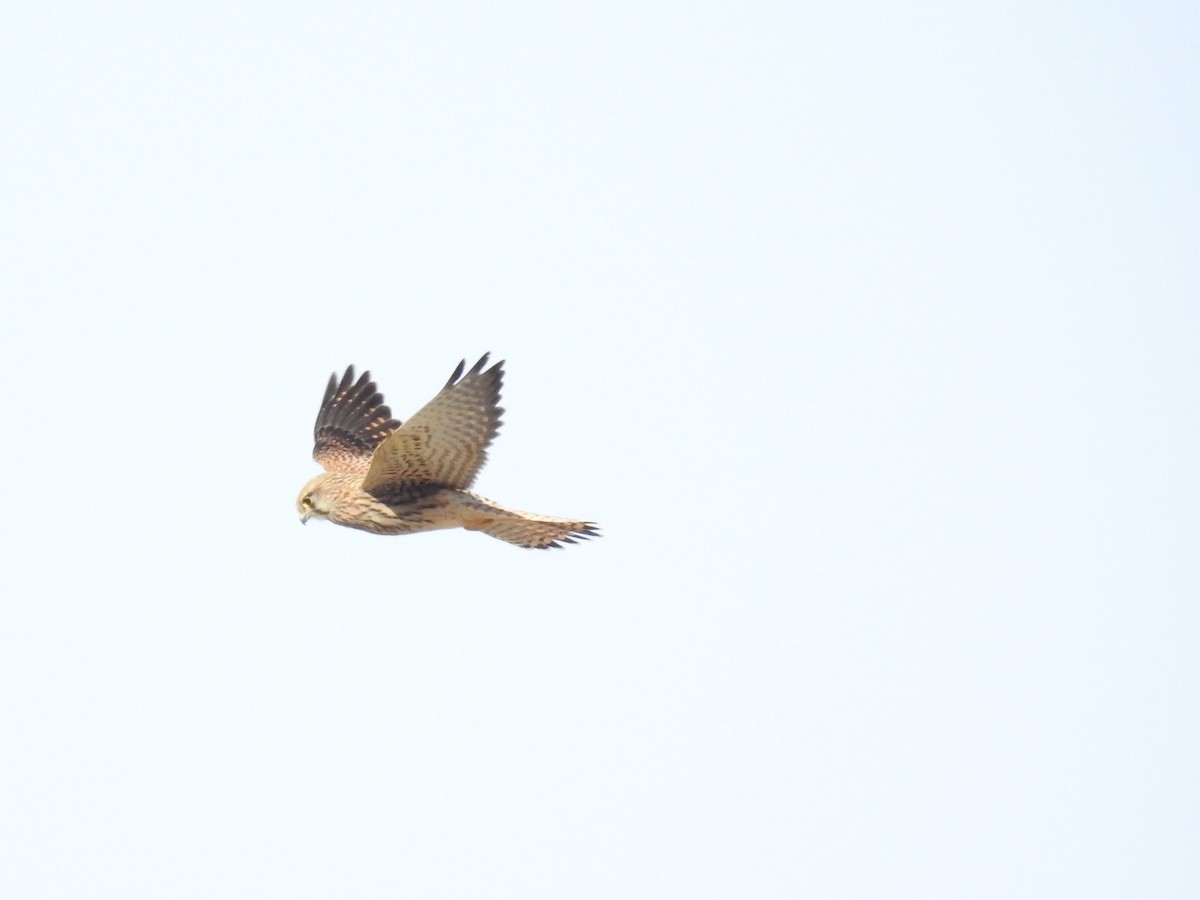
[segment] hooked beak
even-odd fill
[[[311,515],[307,512],[305,512],[300,514],[300,520],[302,524],[306,524]]]

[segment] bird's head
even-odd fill
[[[332,498],[327,489],[327,472],[314,477],[304,486],[297,499],[296,506],[302,523],[306,523],[311,518],[328,518],[331,508]]]

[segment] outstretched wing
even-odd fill
[[[497,433],[503,409],[498,406],[503,375],[503,360],[485,370],[490,354],[485,354],[464,376],[465,360],[460,363],[442,391],[380,444],[372,459],[362,486],[364,490],[386,499],[388,494],[416,483],[428,483],[460,489],[469,488],[486,459],[486,449]]]
[[[355,381],[354,366],[349,366],[339,384],[335,372],[330,378],[314,428],[314,459],[328,472],[358,473],[367,471],[376,448],[401,425],[400,421],[391,418],[391,413],[367,370]]]

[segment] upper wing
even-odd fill
[[[363,490],[383,496],[393,489],[421,482],[467,489],[486,460],[486,449],[497,433],[503,409],[498,406],[503,375],[502,361],[485,370],[489,355],[485,354],[464,376],[465,360],[460,363],[442,391],[378,446],[362,485]]]
[[[314,428],[314,459],[326,470],[332,472],[355,473],[367,471],[376,448],[400,426],[400,421],[391,418],[391,413],[367,371],[355,383],[353,366],[349,366],[339,384],[336,374],[331,375]]]

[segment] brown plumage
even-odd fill
[[[367,371],[356,381],[352,365],[339,381],[335,374],[330,378],[314,428],[314,458],[327,471],[306,483],[296,503],[302,522],[314,517],[379,534],[402,534],[456,527],[475,530],[523,547],[550,548],[599,535],[594,523],[544,516],[507,509],[469,490],[486,459],[486,450],[498,432],[503,411],[499,404],[503,375],[503,361],[485,369],[487,353],[467,372],[462,361],[442,390],[404,425],[394,418]]]

